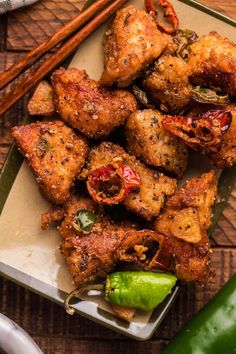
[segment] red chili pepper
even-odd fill
[[[212,110],[208,111],[202,115],[202,118],[210,119],[214,121],[214,120],[217,121],[221,128],[222,133],[228,130],[231,124],[232,120],[232,115],[230,111],[222,110]]]
[[[115,162],[98,168],[92,172],[89,176],[87,181],[87,185],[88,191],[91,196],[96,202],[106,204],[117,204],[125,199],[128,194],[133,190],[139,188],[141,184],[141,180],[139,174],[132,169],[124,163],[120,162]]]
[[[153,0],[145,0],[145,3],[146,9],[153,17],[159,29],[162,31],[170,34],[175,33],[178,29],[179,25],[179,21],[176,13],[172,4],[167,0],[157,0],[159,4],[163,7],[164,12],[164,16],[168,18],[168,19],[172,25],[172,27],[168,27],[163,24],[162,25],[158,19],[158,12],[153,2]]]
[[[174,254],[172,245],[170,241],[166,236],[159,234],[151,230],[145,229],[143,230],[130,232],[126,234],[117,252],[119,260],[127,262],[132,262],[136,263],[139,267],[145,270],[152,270],[159,269],[167,271],[171,271],[174,259]]]
[[[216,152],[221,145],[223,140],[223,135],[229,128],[232,120],[232,116],[231,112],[224,110],[211,110],[198,117],[172,116],[166,115],[162,123],[164,128],[172,134],[178,137],[184,141],[188,146],[196,150],[201,150],[206,153]]]

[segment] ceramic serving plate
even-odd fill
[[[55,227],[43,232],[40,228],[40,215],[48,209],[49,204],[40,194],[32,173],[28,166],[23,162],[21,157],[13,145],[0,176],[0,274],[62,305],[67,293],[73,289],[71,277],[67,269],[65,261],[59,251],[60,238]],[[160,324],[174,300],[178,290],[178,285],[165,301],[152,313],[146,314],[138,311],[133,321],[129,324],[115,316],[106,302],[96,293],[92,296],[84,298],[74,306],[77,313],[121,333],[140,340],[147,340]],[[207,13],[179,1],[172,0],[180,21],[180,28],[190,28],[200,34],[215,30],[224,36],[236,41],[235,22],[231,19],[225,18],[218,14],[216,18],[214,13]],[[71,61],[70,66],[85,69],[93,79],[99,79],[103,66],[102,40],[104,32],[109,24],[105,24],[80,46]],[[219,194],[222,201],[215,207],[213,227],[218,218],[230,193],[236,177],[236,167],[222,171],[217,171],[219,178]],[[209,162],[196,154],[191,155],[187,177],[200,174],[209,168]],[[127,3],[143,9],[143,0],[132,0]]]

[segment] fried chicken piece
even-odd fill
[[[50,116],[54,114],[55,113],[55,109],[53,101],[53,92],[52,87],[46,80],[42,80],[36,88],[33,95],[29,101],[27,106],[29,114],[32,115],[37,115]]]
[[[144,81],[144,84],[148,91],[154,101],[158,103],[163,111],[168,112],[178,112],[189,104],[191,100],[191,87],[189,83],[190,67],[182,58],[176,57],[170,55],[166,55],[161,57],[155,64],[154,72],[153,70]]]
[[[176,187],[176,180],[168,177],[161,173],[148,168],[133,156],[126,153],[120,146],[107,142],[102,142],[102,143],[90,151],[87,163],[80,176],[81,179],[87,179],[90,173],[100,167],[105,166],[114,162],[122,162],[128,165],[133,170],[138,173],[141,180],[141,185],[139,190],[133,191],[128,195],[122,203],[123,203],[126,208],[148,220],[150,220],[158,215],[165,201],[165,197],[173,194]]]
[[[207,35],[202,35],[197,42],[193,43],[190,47],[190,53],[188,63],[191,69],[191,73],[190,82],[199,85],[219,87],[231,97],[236,97],[236,45],[228,39],[222,37],[216,32],[211,32]]]
[[[137,103],[135,97],[129,92],[125,90],[111,90],[100,87],[97,81],[90,79],[85,71],[74,68],[68,69],[61,68],[53,73],[52,78],[52,83],[54,94],[54,103],[57,111],[63,120],[73,127],[77,129],[88,137],[97,139],[108,135],[112,130],[125,123],[126,118],[137,109]]]
[[[162,113],[156,110],[148,109],[134,112],[127,120],[125,128],[125,133],[127,140],[129,150],[138,158],[139,158],[146,164],[161,168],[178,176],[182,176],[187,166],[188,156],[188,150],[185,144],[179,139],[173,136],[165,130],[162,124],[164,117]]]
[[[128,6],[118,11],[111,27],[105,34],[105,47],[104,45],[105,59],[104,69],[100,81],[103,86],[110,86],[116,83],[118,87],[127,87],[140,73],[149,64],[153,62],[162,52],[171,39],[171,37],[159,31],[155,22],[151,15],[147,14],[144,10],[140,10],[136,9],[132,6]]]
[[[52,122],[41,122],[33,123],[23,126],[17,126],[12,128],[12,135],[16,142],[20,150],[33,170],[40,188],[45,196],[51,201],[57,204],[62,204],[70,197],[70,190],[74,179],[79,173],[85,161],[88,151],[88,145],[85,139],[75,134],[72,129],[60,121],[54,121]]]
[[[61,252],[66,257],[68,266],[73,277],[74,283],[76,286],[94,281],[95,279],[104,277],[113,269],[117,262],[117,258],[116,251],[124,237],[127,231],[133,230],[131,228],[122,225],[116,224],[109,218],[105,215],[101,214],[90,199],[79,196],[73,196],[66,204],[65,217],[59,230],[59,232],[64,239],[61,244]],[[76,229],[73,230],[73,218],[79,210],[88,210],[96,214],[96,219],[88,234],[86,234]]]
[[[209,240],[206,233],[211,224],[212,211],[212,207],[215,201],[217,191],[216,178],[214,171],[203,174],[199,177],[193,178],[185,183],[182,187],[178,188],[173,196],[169,198],[162,213],[160,214],[155,223],[155,229],[159,232],[168,237],[172,245],[174,253],[174,272],[178,278],[187,281],[197,281],[201,283],[206,283],[211,278],[212,274],[210,268],[210,254],[211,252]]]

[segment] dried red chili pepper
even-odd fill
[[[127,165],[121,162],[115,162],[98,168],[91,173],[88,178],[87,182],[87,186],[89,193],[94,200],[99,203],[110,204],[117,204],[125,199],[128,194],[133,190],[139,188],[141,184],[141,180],[139,174],[137,173]]]
[[[171,271],[174,258],[173,249],[172,245],[170,241],[166,236],[159,234],[152,230],[144,229],[145,230],[135,231],[127,233],[117,251],[118,259],[122,261],[129,262],[133,262],[141,268],[145,270],[152,270],[159,269],[167,271]]]
[[[177,15],[172,4],[167,0],[157,0],[157,1],[161,7],[162,5],[164,12],[164,16],[168,18],[169,21],[172,25],[172,27],[165,26],[165,25],[160,23],[158,19],[158,12],[154,4],[153,0],[145,0],[145,4],[147,12],[151,14],[153,17],[159,29],[164,32],[170,34],[174,33],[178,30],[179,22]]]
[[[218,148],[222,145],[223,135],[229,128],[232,120],[232,116],[231,112],[223,110],[211,110],[200,116],[194,117],[176,116],[172,116],[166,115],[162,123],[165,129],[174,135],[180,138],[190,147],[196,150],[201,150],[206,153],[217,152]]]

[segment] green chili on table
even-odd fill
[[[236,274],[234,274],[229,281],[197,315],[190,321],[170,343],[161,354],[236,354]]]
[[[80,287],[72,291],[68,296],[65,302],[65,308],[67,313],[72,314],[74,313],[74,309],[70,307],[69,302],[72,297],[79,296],[81,292],[92,290],[105,290],[105,298],[113,304],[125,307],[134,308],[146,311],[151,311],[161,303],[171,291],[177,280],[177,279],[174,275],[167,273],[158,273],[138,271],[127,271],[125,272],[116,272],[109,275],[107,277],[105,286],[101,284],[97,284]]]

